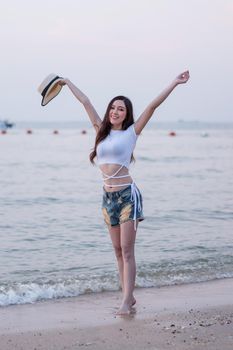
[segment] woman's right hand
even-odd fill
[[[66,79],[63,79],[57,83],[61,86],[63,86],[67,84]]]

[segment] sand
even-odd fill
[[[135,295],[137,303],[131,316],[123,317],[116,316],[115,313],[122,297],[120,292],[108,292],[85,295],[74,298],[55,300],[30,304],[4,307],[0,308],[0,350],[40,350],[111,349],[155,349],[164,350],[168,349],[187,350],[191,349],[224,350],[233,350],[233,279],[223,279],[209,282],[157,288],[151,288],[135,289]]]

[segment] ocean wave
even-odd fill
[[[0,287],[0,306],[5,306],[19,304],[33,303],[38,301],[63,298],[72,297],[78,296],[84,294],[100,292],[105,291],[117,290],[119,287],[117,283],[117,278],[113,279],[110,275],[107,278],[106,277],[94,278],[90,279],[86,278],[86,280],[80,279],[69,279],[54,281],[50,281],[46,283],[38,283],[34,282],[22,283],[12,283],[8,285],[4,285]]]
[[[119,290],[118,276],[116,271],[106,272],[99,272],[91,276],[87,272],[71,278],[54,278],[49,280],[41,278],[37,280],[20,283],[6,283],[1,285],[0,290],[0,306],[5,306],[19,304],[33,303],[44,300],[74,297],[84,294],[108,291],[115,291]],[[136,287],[141,288],[156,287],[160,287],[179,284],[183,284],[208,281],[216,279],[229,278],[233,277],[232,261],[229,258],[223,265],[212,262],[205,259],[195,259],[191,261],[170,262],[166,261],[159,263],[149,264],[143,264],[138,267],[136,282]]]

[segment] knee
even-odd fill
[[[120,246],[116,246],[116,248],[114,245],[115,254],[117,259],[118,259],[122,258],[122,248]]]
[[[127,246],[123,246],[122,249],[122,254],[124,261],[128,262],[129,261],[133,258],[134,258],[134,251],[132,247]]]

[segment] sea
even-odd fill
[[[103,220],[101,209],[103,186],[100,172],[97,166],[90,165],[89,154],[93,147],[95,135],[89,124],[76,122],[61,123],[57,122],[45,123],[22,122],[17,124],[5,134],[0,134],[0,306],[38,302],[43,300],[72,297],[88,293],[96,293],[119,290],[119,284],[116,260],[107,228]],[[136,161],[131,164],[130,173],[142,193],[145,220],[139,224],[135,248],[137,268],[136,288],[157,287],[206,281],[233,277],[233,124],[228,123],[181,122],[150,122],[138,138],[134,154]]]

